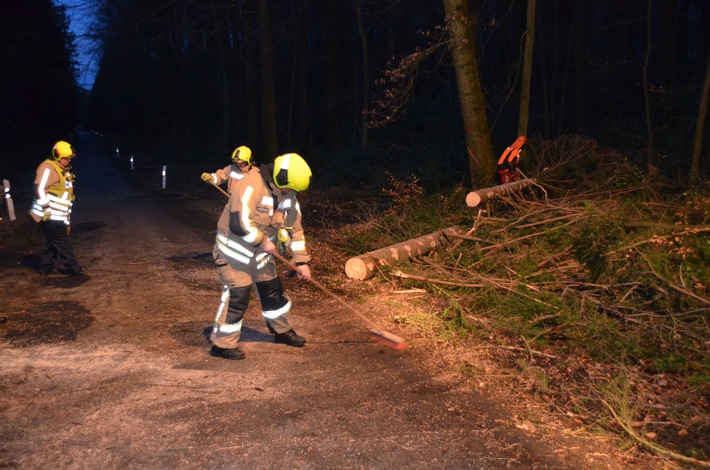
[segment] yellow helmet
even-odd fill
[[[275,158],[273,173],[273,179],[277,187],[282,188],[289,188],[298,191],[305,191],[309,186],[312,173],[308,165],[302,157],[295,153],[288,153]]]
[[[241,161],[246,163],[249,165],[253,164],[251,163],[252,156],[252,152],[250,148],[246,146],[241,146],[236,148],[232,154],[231,158],[234,163]]]
[[[71,159],[76,157],[76,153],[74,148],[67,142],[63,141],[59,141],[54,144],[52,151],[52,156],[55,160],[59,160],[62,158],[69,158]]]

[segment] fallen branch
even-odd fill
[[[627,433],[631,437],[640,444],[648,448],[677,460],[701,466],[706,468],[710,468],[710,462],[706,461],[702,461],[679,454],[646,439],[637,433],[630,424],[622,419],[612,405],[605,400],[601,400],[610,412],[616,421]]]
[[[517,181],[469,192],[466,197],[466,204],[470,207],[476,207],[482,202],[488,201],[488,200],[510,194],[530,186],[536,184],[536,180],[532,179],[525,179]]]
[[[346,262],[345,269],[346,274],[350,279],[363,280],[371,277],[379,266],[390,266],[398,264],[413,258],[421,256],[434,250],[447,243],[450,235],[458,233],[458,227],[454,226],[436,232],[370,252],[351,258]]]

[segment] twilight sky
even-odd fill
[[[78,55],[76,58],[79,64],[78,82],[80,86],[89,89],[93,86],[95,76],[98,66],[98,61],[92,39],[89,33],[89,26],[93,18],[91,0],[55,0],[55,4],[67,6],[67,11],[71,23],[70,30],[76,37],[76,42]]]

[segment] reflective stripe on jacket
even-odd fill
[[[30,214],[35,221],[48,220],[61,221],[68,225],[70,224],[70,214],[75,197],[74,193],[73,176],[69,169],[65,169],[57,161],[47,159],[38,167],[35,182],[35,194]]]
[[[216,248],[226,257],[243,264],[249,264],[256,255],[257,269],[271,259],[262,252],[257,253],[257,248],[266,237],[270,238],[275,237],[278,228],[287,227],[291,230],[293,262],[306,262],[310,261],[301,221],[301,211],[294,191],[284,195],[276,186],[266,180],[257,167],[253,167],[246,175],[233,186],[231,196],[218,222],[216,242]]]

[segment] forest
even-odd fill
[[[521,133],[538,142],[566,135],[584,135],[626,154],[641,166],[649,165],[687,182],[688,172],[707,172],[707,138],[696,132],[708,60],[710,9],[703,0],[617,2],[612,0],[536,1],[308,1],[86,0],[73,7],[92,19],[91,38],[99,70],[90,93],[77,87],[76,39],[69,33],[66,8],[49,0],[7,0],[2,4],[2,55],[7,73],[3,74],[0,150],[22,162],[22,148],[37,142],[47,143],[67,135],[79,123],[99,132],[128,151],[150,154],[163,161],[213,164],[222,162],[237,145],[249,145],[263,163],[286,151],[302,152],[317,170],[316,177],[323,185],[365,184],[382,177],[384,170],[416,175],[430,188],[465,182],[480,186],[492,178],[492,160]],[[462,42],[475,60],[472,76],[457,79],[456,41]],[[480,91],[463,95],[457,81],[477,84]],[[464,31],[450,27],[462,23]]]
[[[471,229],[454,244],[460,252],[377,273],[381,281],[427,291],[438,322],[434,335],[441,341],[471,337],[527,354],[505,360],[541,399],[595,427],[627,435],[632,444],[693,465],[707,466],[710,423],[708,323],[710,203],[710,140],[707,113],[710,85],[710,1],[701,0],[82,0],[70,8],[51,0],[5,0],[0,3],[0,52],[4,72],[0,77],[0,179],[31,172],[57,139],[71,140],[79,129],[101,134],[105,147],[156,165],[169,165],[189,190],[200,185],[199,172],[227,166],[233,148],[247,144],[260,164],[287,152],[301,153],[313,170],[313,183],[303,200],[322,245],[335,252],[319,268],[324,275],[342,276],[341,259],[454,225]],[[463,204],[467,191],[494,186],[497,157],[521,134],[529,138],[519,168],[540,184],[521,199],[505,199],[485,216]],[[89,41],[97,74],[90,90],[79,86],[78,40]],[[91,28],[81,39],[69,32],[69,8],[90,18]],[[411,315],[398,320],[415,327],[420,320]],[[466,364],[463,373],[480,374],[475,365]]]

